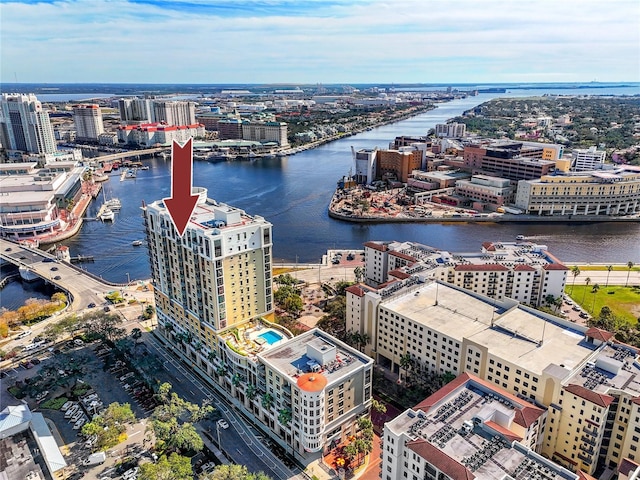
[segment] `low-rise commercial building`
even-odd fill
[[[67,465],[54,436],[51,432],[42,414],[38,412],[31,412],[27,405],[19,405],[15,406],[8,406],[0,412],[0,450],[2,454],[0,458],[0,478],[9,479],[61,479],[66,478],[66,469]]]
[[[640,212],[640,167],[624,165],[612,170],[565,174],[546,175],[534,180],[523,180],[518,183],[515,205],[527,213],[533,215],[547,216],[556,215],[628,215]]]
[[[82,179],[83,167],[77,167],[75,162],[57,162],[46,168],[36,169],[36,162],[26,163],[0,164],[0,190],[3,194],[0,198],[0,235],[17,240],[33,238],[65,228],[69,220],[64,209],[77,202],[82,194]]]

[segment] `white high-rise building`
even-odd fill
[[[121,121],[126,124],[149,123],[153,121],[152,106],[152,100],[148,99],[134,98],[123,98],[118,100]]]
[[[452,122],[454,123],[441,124],[437,124],[435,128],[435,132],[437,137],[457,138],[464,137],[466,133],[466,124],[461,123]]]
[[[605,161],[606,151],[600,151],[594,146],[587,149],[574,149],[572,152],[573,159],[572,166],[572,171],[590,171],[600,169],[602,169]]]
[[[9,150],[36,153],[54,153],[57,149],[53,130],[47,112],[43,110],[41,103],[34,94],[3,93],[0,102],[0,141],[5,149]]]
[[[153,122],[163,122],[169,125],[181,126],[182,125],[191,125],[196,123],[195,116],[195,102],[173,101],[153,101]]]
[[[81,140],[98,141],[100,135],[104,133],[104,129],[101,109],[99,105],[95,104],[82,104],[73,106],[73,114],[76,131],[76,139]]]

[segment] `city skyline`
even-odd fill
[[[640,6],[634,1],[619,0],[603,8],[601,2],[589,1],[505,3],[496,1],[425,4],[410,0],[387,3],[375,0],[343,1],[224,1],[220,2],[136,0],[82,2],[72,1],[10,2],[2,3],[2,82],[210,83],[411,83],[640,81]]]

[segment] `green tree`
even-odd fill
[[[608,265],[606,266],[607,272],[606,283],[605,287],[608,287],[609,276],[614,267],[612,266],[614,265]]]
[[[371,407],[375,412],[383,414],[386,413],[387,409],[386,405],[383,403],[375,399],[372,399]]]
[[[625,287],[628,286],[629,277],[632,267],[633,269],[634,263],[631,261],[630,260],[627,264],[628,270],[627,276],[626,278]]]
[[[304,308],[304,304],[302,299],[296,292],[287,298],[284,303],[283,308],[290,314],[295,317],[298,317],[300,313]]]
[[[587,277],[585,280],[585,287],[583,291],[583,298],[581,304],[582,305],[584,305],[585,295],[586,295],[587,287],[590,285],[591,281],[590,277]]]
[[[87,436],[95,435],[97,439],[94,445],[94,450],[103,450],[111,448],[119,443],[123,440],[122,436],[126,431],[126,424],[134,422],[136,418],[129,404],[111,403],[104,412],[97,416],[90,422],[86,423],[82,428],[82,433]]]
[[[141,480],[192,480],[194,475],[190,458],[173,453],[168,456],[162,455],[156,463],[143,463],[140,467],[138,479]]]
[[[57,292],[52,295],[51,300],[56,303],[59,304],[66,304],[67,302],[67,296],[62,292]]]
[[[596,298],[596,295],[600,288],[599,284],[596,283],[592,288],[593,298],[592,306],[590,311],[591,311],[592,315],[594,312]]]
[[[245,465],[230,464],[226,465],[217,465],[212,472],[201,474],[198,480],[272,480],[267,475],[262,472],[254,473],[249,472]]]
[[[122,317],[118,315],[100,311],[87,314],[82,319],[83,327],[88,335],[103,339],[112,342],[114,342],[126,336],[126,330],[120,326],[123,321]]]
[[[365,272],[363,267],[361,266],[356,266],[354,270],[354,274],[356,282],[361,283],[364,278],[364,274]]]
[[[152,412],[150,427],[161,444],[170,450],[178,450],[186,452],[198,451],[205,447],[193,424],[212,414],[214,410],[211,405],[198,406],[179,397],[172,389],[171,384],[163,383],[158,387],[157,399],[160,405]]]
[[[578,266],[575,265],[571,267],[571,273],[573,276],[573,281],[572,286],[571,293],[573,293],[573,289],[575,285],[576,278],[581,272]]]

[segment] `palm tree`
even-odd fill
[[[626,280],[625,287],[628,286],[628,282],[631,269],[633,268],[634,264],[632,261],[630,261],[627,263],[628,271],[627,278]]]
[[[571,293],[573,293],[573,289],[575,285],[575,281],[577,276],[581,274],[579,267],[575,265],[571,267],[571,272],[573,276],[573,282],[572,286]]]
[[[607,274],[606,283],[605,287],[608,287],[608,282],[610,273],[613,269],[614,268],[613,265],[607,265],[606,268],[608,273]]]
[[[591,312],[593,315],[595,305],[596,295],[600,288],[600,287],[596,282],[592,288],[593,297],[593,301],[592,305]]]
[[[583,292],[583,298],[581,304],[584,304],[584,301],[586,293],[587,287],[590,285],[591,281],[590,277],[587,277],[585,280],[585,288]]]

